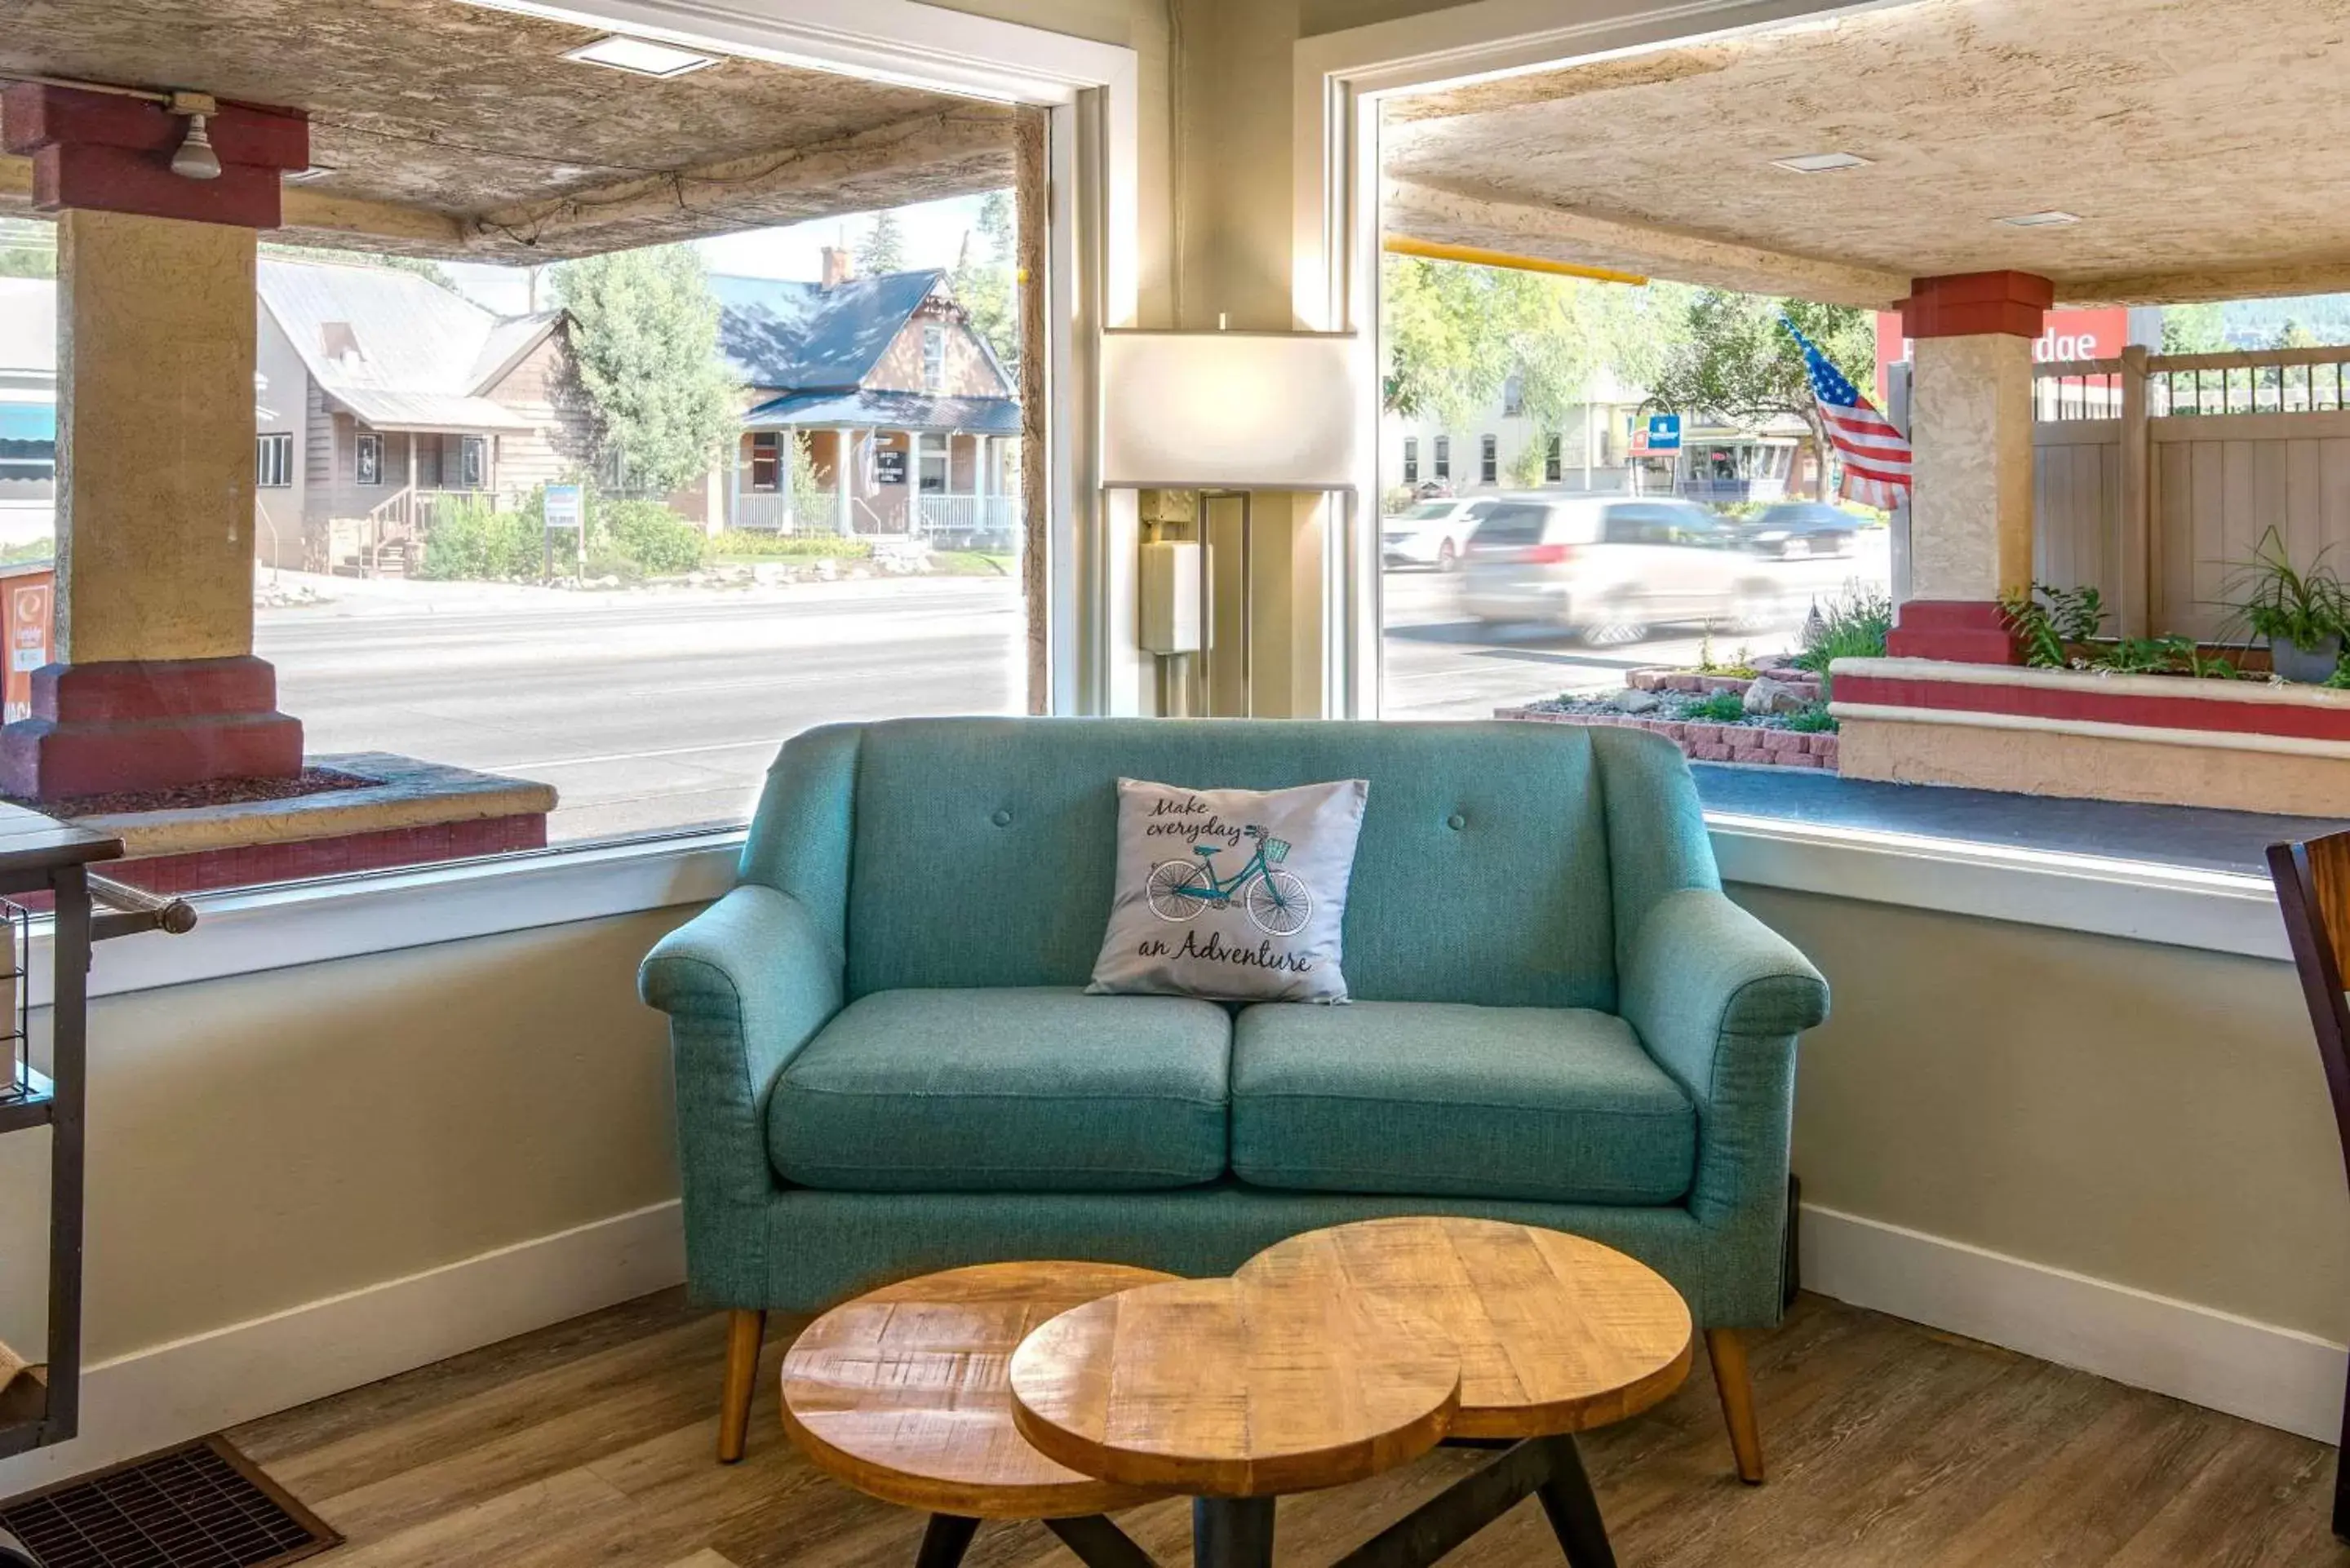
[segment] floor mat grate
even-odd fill
[[[304,1559],[339,1542],[338,1537],[271,1482],[223,1439],[213,1438],[0,1505],[0,1529],[16,1536],[47,1568],[270,1568]]]

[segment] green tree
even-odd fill
[[[717,352],[719,309],[700,259],[690,246],[680,244],[615,253],[565,263],[554,270],[554,296],[573,317],[570,362],[593,419],[598,455],[629,486],[664,492],[686,485],[707,472],[735,428],[734,385]]]
[[[991,348],[1017,385],[1020,358],[1019,324],[1014,268],[1014,219],[1009,193],[994,191],[983,198],[977,217],[976,236],[980,243],[975,251],[972,235],[966,235],[961,256],[950,277],[954,298],[970,315],[972,326]]]
[[[904,267],[904,243],[900,224],[894,212],[885,210],[876,213],[869,227],[855,250],[855,258],[859,273],[869,277],[897,272]]]
[[[1560,433],[1567,416],[1605,373],[1627,387],[1644,385],[1682,331],[1681,290],[1669,284],[1638,287],[1515,270],[1389,255],[1383,258],[1384,404],[1392,412],[1460,426],[1490,405],[1512,376],[1516,376],[1523,410],[1541,439]]]
[[[2161,352],[2167,355],[2223,352],[2228,348],[2222,306],[2215,301],[2163,306]]]
[[[1790,414],[1804,421],[1814,454],[1828,451],[1801,348],[1780,324],[1783,316],[1858,385],[1865,387],[1875,360],[1874,327],[1867,313],[1854,307],[1700,288],[1689,294],[1684,306],[1686,335],[1667,353],[1648,383],[1652,406],[1690,414],[1712,413],[1747,425]],[[1825,463],[1818,468],[1824,486]]]
[[[2318,336],[2297,318],[2288,318],[2278,330],[2269,347],[2277,349],[2295,349],[2320,347]]]
[[[16,218],[0,218],[0,277],[55,277],[57,269],[57,254],[54,224],[46,222]]]

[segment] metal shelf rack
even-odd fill
[[[149,930],[182,933],[194,926],[195,912],[184,902],[113,882],[91,873],[90,865],[120,857],[122,842],[22,808],[0,805],[0,925],[7,948],[0,968],[6,1001],[5,1023],[0,1023],[0,1136],[43,1126],[50,1128],[49,1257],[46,1388],[36,1415],[0,1423],[0,1458],[64,1441],[78,1432],[80,1397],[88,981],[92,941]],[[50,926],[50,1046],[47,1074],[34,1067],[30,1030],[34,927],[45,903]]]

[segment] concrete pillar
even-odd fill
[[[46,799],[101,791],[166,787],[221,776],[294,774],[301,766],[301,726],[276,710],[274,670],[252,654],[255,427],[254,408],[255,232],[248,227],[72,208],[60,214],[57,662],[35,673],[32,718],[9,725],[0,742],[0,780],[9,793]]]
[[[1900,606],[1887,650],[1895,656],[2002,663],[2018,659],[1998,606],[2001,594],[2030,586],[2033,562],[2033,465],[2031,348],[2054,295],[2048,279],[2003,271],[1917,280],[1902,306],[1905,334],[1911,339],[1910,437],[1913,452],[1909,563],[1912,597]]]

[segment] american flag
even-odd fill
[[[1887,510],[1908,498],[1911,486],[1912,448],[1898,429],[1791,321],[1782,317],[1781,325],[1803,349],[1808,378],[1826,431],[1842,462],[1840,493],[1844,499]]]

